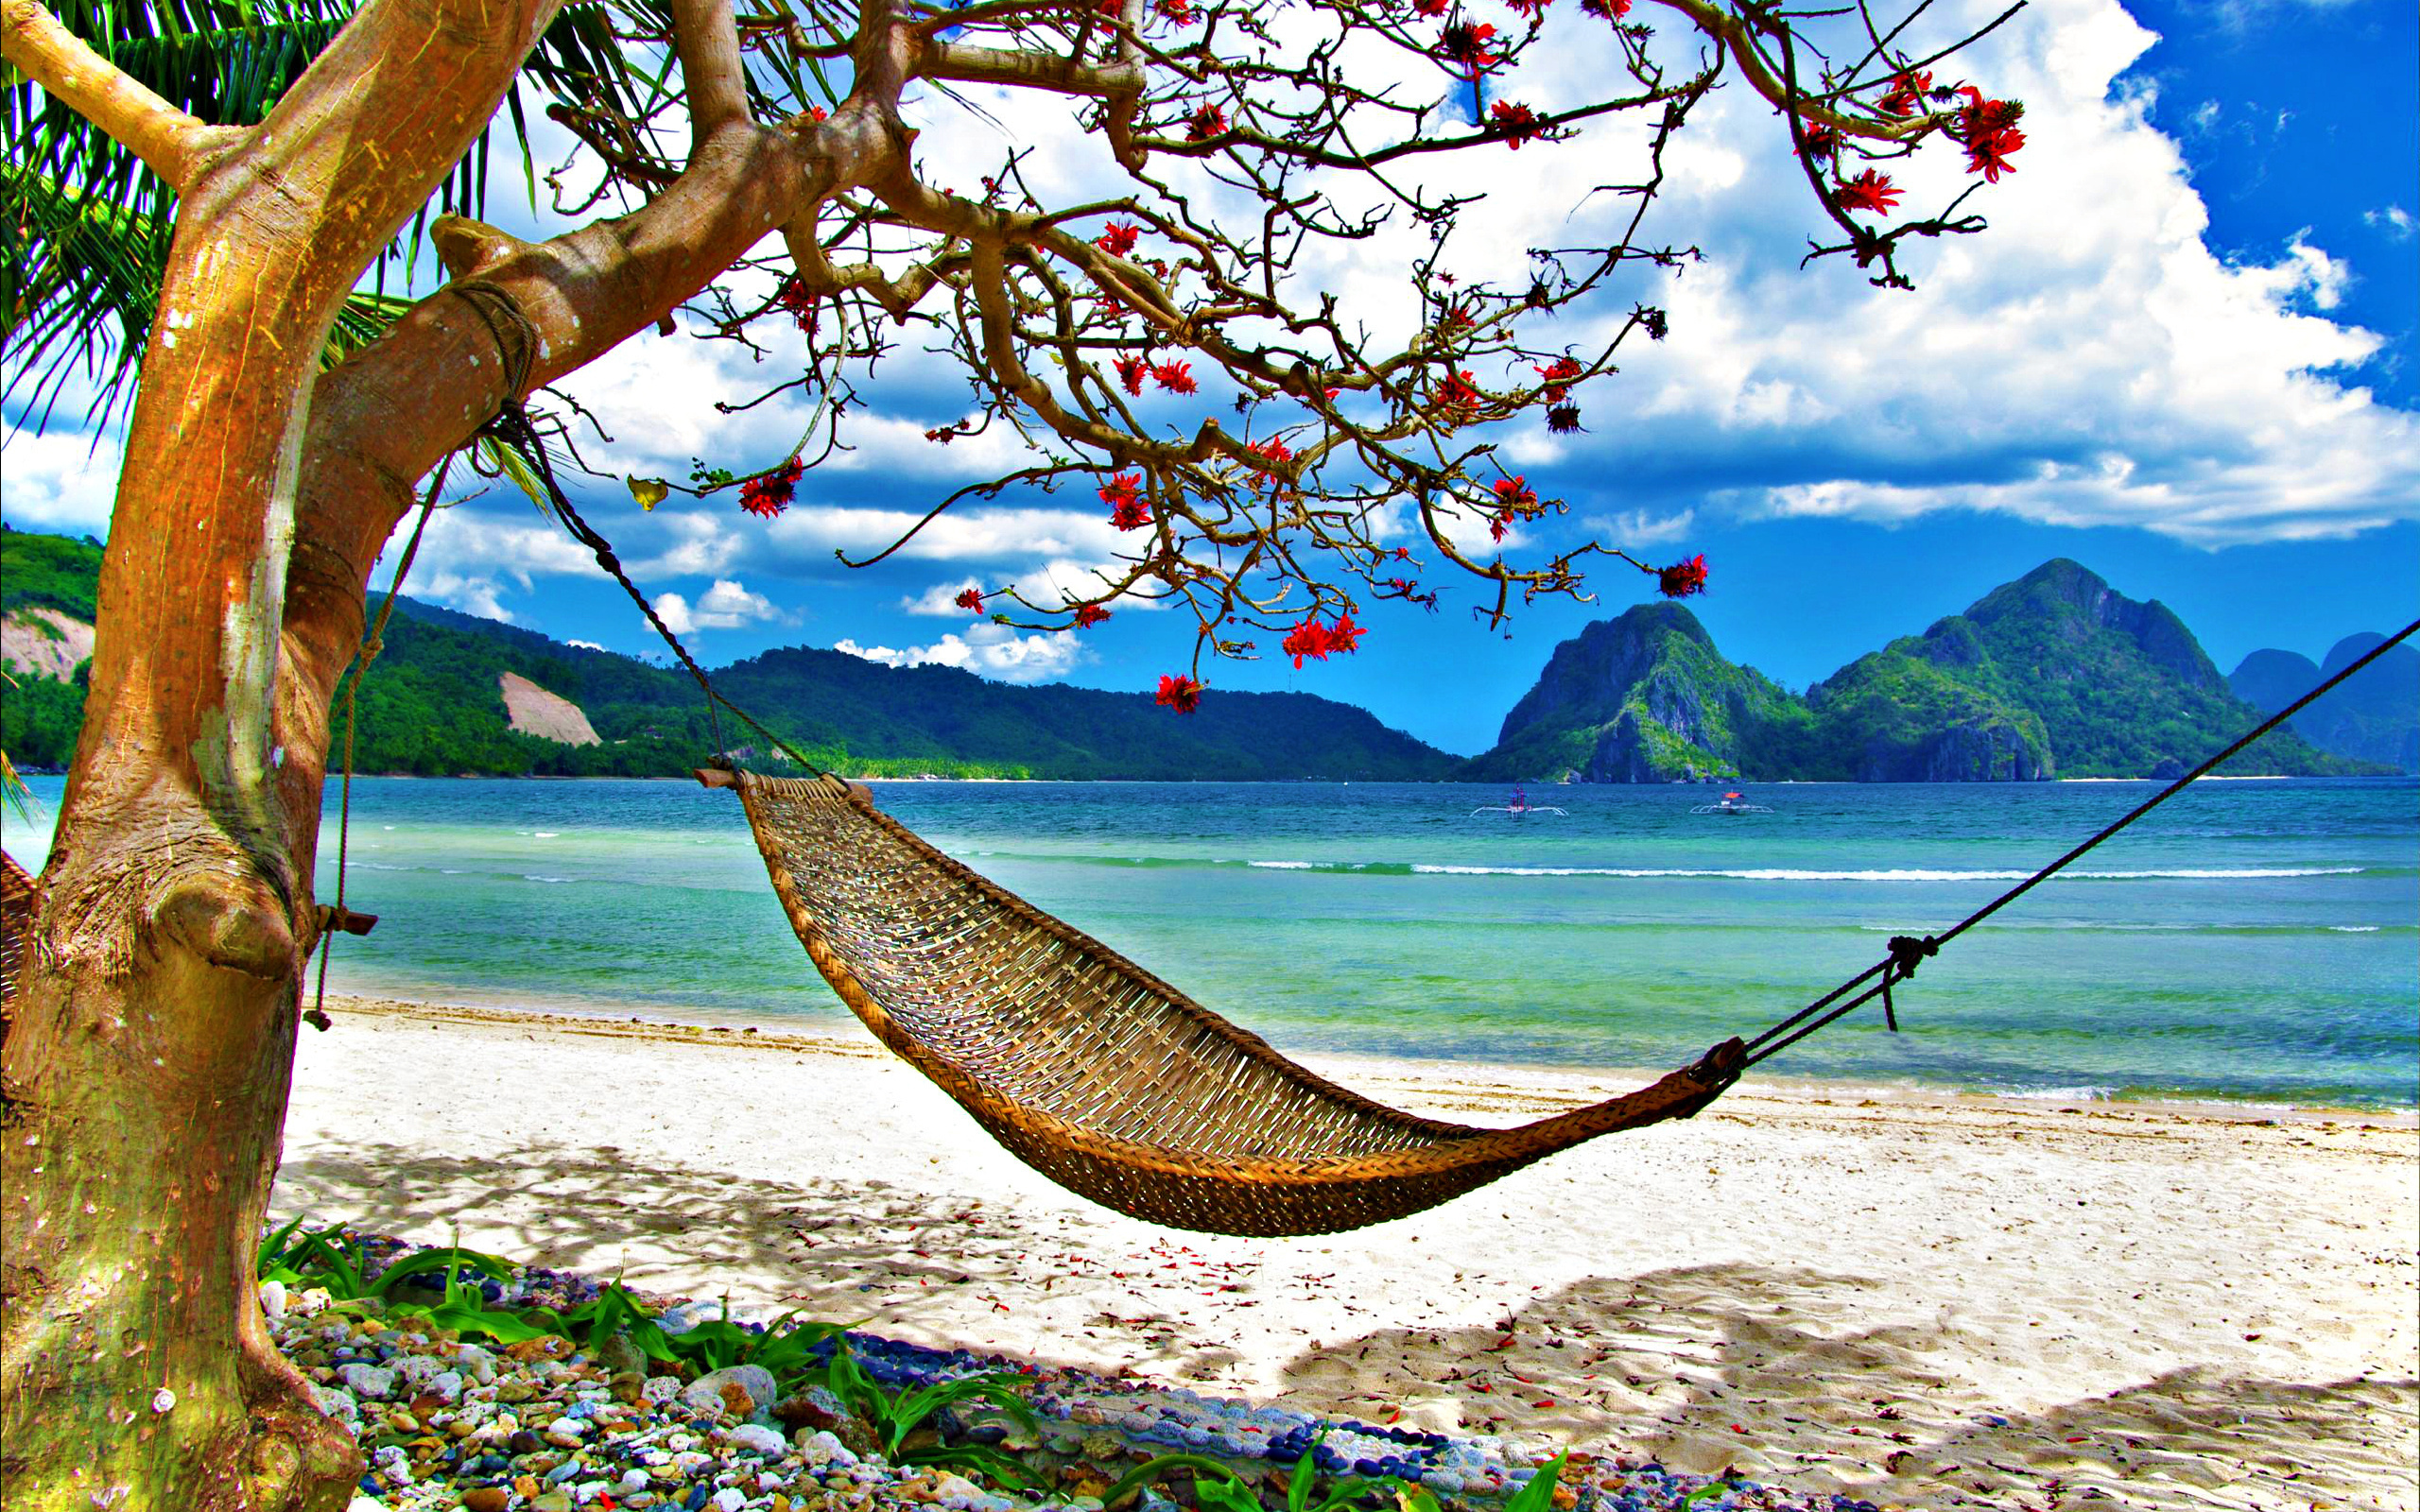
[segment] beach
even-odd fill
[[[1348,1234],[1265,1242],[1175,1232],[1124,1218],[1061,1192],[1006,1154],[932,1086],[857,1032],[640,1022],[342,999],[331,1033],[302,1035],[276,1210],[628,1280],[657,1290],[786,1309],[902,1339],[962,1347],[1354,1419],[1632,1455],[1902,1505],[2411,1508],[2419,1504],[2420,1135],[2409,1114],[2000,1098],[1941,1091],[1750,1081],[1694,1120],[1599,1140],[1427,1214]],[[1470,1123],[1512,1123],[1628,1089],[1649,1075],[1310,1056],[1313,1067],[1386,1103]]]

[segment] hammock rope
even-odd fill
[[[1293,1235],[1344,1230],[1424,1211],[1589,1138],[1695,1114],[1759,1063],[1879,997],[1888,1029],[1899,1029],[1892,990],[1947,944],[2110,839],[2420,629],[2417,620],[2070,850],[1938,935],[1892,936],[1884,958],[1745,1042],[1734,1038],[1645,1089],[1512,1128],[1468,1127],[1390,1108],[1319,1077],[1105,945],[967,868],[875,808],[867,788],[831,774],[722,695],[563,492],[516,390],[485,432],[527,455],[560,519],[634,601],[707,697],[817,777],[773,779],[735,768],[723,747],[700,782],[738,790],[774,890],[807,954],[835,991],[885,1045],[934,1081],[1013,1154],[1067,1189],[1131,1215],[1181,1228],[1241,1235]]]

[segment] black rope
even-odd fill
[[[530,459],[558,516],[576,540],[590,549],[598,564],[618,582],[699,685],[705,698],[716,750],[715,765],[730,765],[730,747],[723,736],[717,710],[728,710],[735,717],[805,769],[823,776],[830,773],[718,692],[707,673],[663,619],[646,593],[630,579],[610,541],[584,521],[558,483],[543,440],[518,398],[509,398],[481,433]]]
[[[1936,936],[1892,937],[1885,958],[1749,1040],[1743,1070],[1793,1044],[1877,997],[1882,998],[1887,1024],[1895,1031],[1898,1025],[1890,991],[1893,982],[1911,978],[1919,962],[2040,885],[2279,726],[2390,650],[2420,631],[2417,619],[2076,847]]]

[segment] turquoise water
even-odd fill
[[[1730,1034],[1751,1033],[1881,956],[1888,935],[1937,931],[2150,794],[2152,784],[1902,785],[1787,784],[1750,789],[1765,816],[1690,816],[1703,787],[1597,787],[1532,792],[1566,816],[1470,816],[1504,790],[1424,784],[1019,784],[879,783],[882,805],[954,855],[1118,948],[1282,1048],[1583,1067],[1669,1066]],[[2409,781],[2204,782],[1952,946],[1900,992],[1902,1034],[1865,1011],[1766,1063],[1773,1074],[2045,1093],[2177,1096],[2409,1108],[2420,1093],[2420,786]],[[369,780],[354,784],[348,903],[383,919],[373,936],[338,943],[331,987],[351,992],[719,1020],[844,1020],[780,916],[734,798],[683,782]],[[35,779],[36,823],[9,823],[11,850],[38,859],[60,780]],[[336,860],[333,790],[322,868]]]

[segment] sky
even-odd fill
[[[1799,267],[1807,238],[1824,230],[1761,107],[1733,89],[1693,117],[1653,225],[1661,239],[1702,247],[1706,260],[1647,292],[1670,311],[1671,334],[1582,392],[1586,434],[1556,438],[1529,419],[1499,427],[1503,464],[1570,510],[1511,542],[1532,549],[1594,536],[1656,562],[1704,553],[1710,591],[1691,603],[1725,654],[1799,688],[2057,556],[2083,561],[2122,593],[2176,609],[2223,671],[2264,645],[2321,656],[2341,636],[2420,616],[2420,24],[2409,0],[2035,0],[1956,68],[2029,107],[2018,171],[1979,197],[1991,230],[1910,249],[1914,293],[1876,290],[1841,259]],[[575,490],[665,614],[709,665],[801,643],[894,661],[941,660],[998,679],[1146,690],[1190,659],[1190,618],[1129,609],[1081,635],[1034,636],[979,623],[949,602],[961,586],[1069,580],[1119,544],[1087,491],[956,507],[906,552],[864,572],[838,567],[835,548],[861,555],[949,489],[1020,461],[994,441],[934,447],[922,433],[965,413],[964,381],[941,358],[909,352],[869,387],[851,452],[807,474],[791,511],[768,526],[724,495],[640,512],[617,484]],[[1453,752],[1481,750],[1559,640],[1652,593],[1625,568],[1594,578],[1595,603],[1540,603],[1495,631],[1473,617],[1480,585],[1448,588],[1437,610],[1367,604],[1361,650],[1297,670],[1283,659],[1207,666],[1215,690],[1292,688],[1346,700]],[[564,383],[614,438],[582,449],[607,473],[685,477],[693,457],[748,472],[777,461],[805,427],[806,404],[787,398],[735,416],[715,410],[781,381],[784,342],[759,366],[730,347],[646,334]],[[574,640],[648,656],[660,649],[637,614],[576,545],[507,489],[440,512],[406,593]],[[1523,249],[1585,221],[1584,192],[1623,139],[1461,153],[1440,175],[1490,192],[1483,237],[1459,249],[1474,274],[1516,266]],[[117,446],[67,404],[38,433],[13,405],[0,459],[0,513],[17,527],[105,535]],[[1002,129],[1034,149],[1034,175],[1076,194],[1110,183],[1098,148],[1059,104],[981,96],[999,128],[927,101],[925,151],[997,154]],[[1557,4],[1545,47],[1504,88],[1522,100],[1570,101],[1606,64],[1597,26]],[[1324,271],[1347,300],[1380,313],[1399,303],[1405,242],[1381,237]],[[1947,146],[1900,175],[1923,187],[1961,178]],[[492,204],[493,218],[523,235],[562,227],[522,206]],[[1604,316],[1569,314],[1576,336]]]

